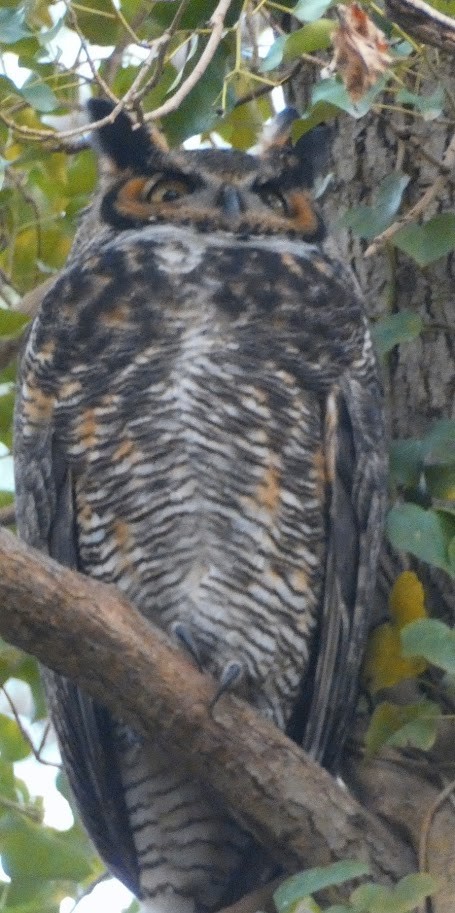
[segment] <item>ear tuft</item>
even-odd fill
[[[263,160],[271,166],[285,187],[297,187],[311,189],[316,179],[328,166],[330,155],[330,147],[332,136],[332,129],[325,124],[320,124],[301,136],[296,143],[292,146],[292,127],[295,121],[299,119],[299,115],[295,108],[288,107],[278,114],[265,129],[260,149],[260,154]]]
[[[271,122],[264,127],[263,134],[260,143],[260,151],[265,155],[269,152],[281,148],[290,142],[292,125],[299,115],[296,109],[288,106],[280,112],[276,114]]]
[[[133,130],[133,123],[128,115],[121,111],[117,116],[114,122],[105,125],[92,133],[92,143],[121,170],[130,168],[136,171],[143,172],[155,151],[148,132],[145,126],[140,126]],[[91,98],[87,104],[89,114],[91,122],[103,119],[109,115],[114,108],[112,102],[99,98]]]
[[[309,188],[313,187],[316,178],[329,168],[330,158],[331,144],[333,137],[333,129],[328,125],[324,123],[320,123],[304,134],[298,139],[294,147],[294,153],[298,161],[297,169],[300,170],[302,186]]]

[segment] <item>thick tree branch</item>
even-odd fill
[[[140,734],[157,739],[173,753],[180,756],[221,795],[232,813],[290,872],[305,865],[323,864],[347,857],[368,861],[372,874],[381,881],[394,879],[413,869],[416,859],[407,845],[393,835],[326,772],[306,757],[303,751],[243,702],[229,695],[223,696],[210,713],[216,687],[209,677],[200,674],[160,631],[154,628],[114,589],[70,571],[25,546],[11,534],[0,529],[0,634],[12,643],[37,656],[40,661],[80,683],[86,691],[130,722]]]
[[[386,9],[389,16],[408,32],[412,36],[424,43],[438,47],[450,53],[455,53],[455,19],[445,15],[423,0],[386,0]]]

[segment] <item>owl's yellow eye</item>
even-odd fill
[[[168,178],[162,177],[146,183],[142,192],[143,199],[151,203],[172,202],[192,192],[193,186],[191,183],[183,178]]]
[[[264,187],[259,190],[260,199],[269,207],[274,210],[278,215],[289,216],[289,210],[287,202],[284,196],[277,190],[268,187]]]

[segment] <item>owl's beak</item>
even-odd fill
[[[243,208],[241,199],[238,190],[231,185],[225,184],[221,189],[218,200],[219,205],[223,211],[224,214],[231,217],[237,216],[241,213]]]

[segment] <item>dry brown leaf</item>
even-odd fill
[[[337,7],[339,26],[333,36],[334,56],[330,66],[330,70],[339,72],[349,94],[353,101],[358,101],[367,90],[372,86],[391,63],[392,59],[389,53],[389,44],[384,34],[370,19],[358,3],[354,2],[347,6],[341,5]]]

